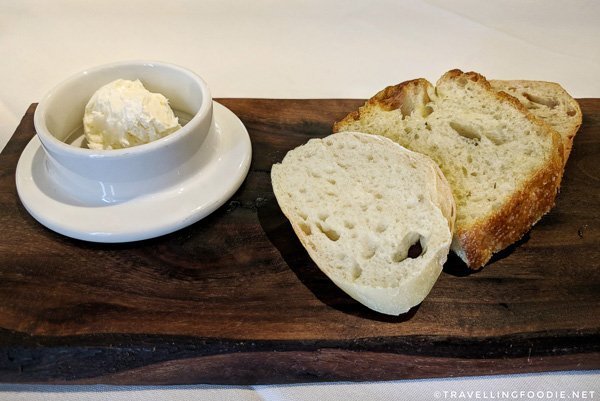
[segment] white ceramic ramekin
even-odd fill
[[[213,118],[213,102],[208,86],[198,75],[184,68],[170,64],[150,61],[132,61],[105,65],[80,72],[56,86],[40,101],[35,112],[34,123],[37,134],[47,155],[47,172],[54,183],[87,203],[98,204],[126,201],[136,197],[153,193],[187,178],[196,171],[202,161],[198,159],[199,150],[210,129]],[[65,142],[82,126],[85,105],[96,90],[108,83],[118,78],[131,80],[139,79],[149,91],[161,93],[168,99],[173,110],[193,116],[181,129],[165,137],[150,143],[129,148],[113,150],[93,150],[74,146]]]

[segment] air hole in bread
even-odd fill
[[[463,87],[467,84],[467,79],[463,76],[461,76],[457,81],[458,86]]]
[[[574,116],[575,116],[576,112],[574,109],[570,109],[567,111],[567,115],[571,117]]]
[[[395,263],[399,263],[405,260],[406,258],[405,252],[400,252],[401,251],[394,253],[394,255],[392,257],[392,261]]]
[[[367,157],[367,160],[370,161],[374,161],[374,156],[371,154],[370,153]]]
[[[314,171],[313,172],[312,170],[310,174],[315,178],[320,178],[321,176],[318,172]]]
[[[410,246],[407,253],[407,258],[415,259],[417,258],[423,254],[423,247],[420,240]]]
[[[383,222],[379,222],[375,228],[375,231],[378,233],[382,233],[386,231],[387,229],[387,224]]]
[[[302,222],[301,221],[298,225],[302,231],[305,235],[311,235],[312,233],[311,227],[306,223]]]
[[[399,263],[403,261],[408,258],[415,259],[419,257],[425,253],[425,246],[423,245],[424,239],[420,234],[414,232],[410,232],[403,240],[398,249],[392,256],[392,262]]]
[[[370,259],[375,255],[377,248],[377,246],[375,242],[370,238],[366,236],[364,236],[361,241],[361,256],[365,259]]]
[[[336,183],[336,180],[331,178],[327,179],[327,182],[333,185],[337,184]]]
[[[375,194],[374,192],[374,197],[377,199],[382,199],[383,197],[384,196],[380,193],[376,192]]]
[[[340,234],[335,230],[329,227],[324,226],[318,222],[315,225],[328,239],[335,242],[335,241],[339,240],[340,236]]]
[[[362,270],[358,265],[354,265],[352,269],[352,277],[353,281],[359,279],[362,274]]]
[[[472,163],[473,161],[473,159],[471,155],[468,155],[467,157],[467,161],[468,163]]]
[[[431,114],[433,113],[433,108],[429,106],[427,106],[421,109],[421,113],[422,117],[427,117]]]
[[[319,212],[318,215],[319,220],[324,221],[326,221],[329,216],[329,214],[323,212]]]
[[[305,212],[298,210],[297,211],[297,212],[299,216],[300,217],[304,220],[307,220],[308,216]]]
[[[303,194],[306,193],[306,188],[302,187],[299,189],[299,192]]]
[[[348,221],[344,221],[344,227],[348,229],[353,229],[355,226],[356,225],[352,222]]]
[[[368,260],[372,258],[375,254],[376,250],[376,248],[372,247],[368,247],[364,248],[361,255],[364,259]]]
[[[465,138],[472,140],[477,141],[481,140],[481,135],[473,129],[472,128],[454,121],[451,121],[449,124],[452,129],[459,135]]]
[[[560,103],[554,99],[550,98],[546,98],[538,96],[525,92],[521,94],[531,102],[536,104],[545,106],[550,108],[553,109]]]
[[[400,110],[403,119],[411,115],[415,108],[415,105],[411,97],[407,96],[406,96],[401,106],[400,105]]]

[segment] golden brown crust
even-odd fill
[[[430,85],[428,81],[422,78],[412,80],[403,82],[397,85],[387,87],[383,90],[379,92],[366,103],[370,104],[374,104],[387,111],[393,110],[401,108],[408,96],[417,92]]]
[[[464,72],[459,69],[454,69],[449,71],[442,76],[438,82],[447,79],[463,79],[472,81],[478,83],[482,85],[487,89],[491,89],[491,86],[485,77],[478,73],[472,71],[468,72]]]
[[[421,78],[403,82],[396,85],[386,87],[371,98],[362,106],[357,110],[350,113],[340,121],[333,124],[333,133],[343,131],[343,126],[352,122],[360,120],[364,111],[370,107],[375,106],[383,110],[388,111],[399,109],[402,107],[409,95],[414,94],[419,91],[422,91],[431,85],[427,80]]]

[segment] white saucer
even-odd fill
[[[108,243],[127,242],[152,238],[172,232],[192,224],[207,216],[227,201],[241,185],[248,173],[252,152],[250,139],[246,128],[236,115],[224,106],[214,102],[214,124],[201,147],[203,164],[195,175],[161,191],[118,203],[96,203],[92,204],[54,184],[48,174],[46,163],[46,155],[37,136],[29,142],[19,159],[16,171],[16,186],[21,201],[30,214],[42,224],[52,230],[67,236],[87,241]]]

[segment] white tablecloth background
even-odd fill
[[[388,85],[421,76],[434,82],[451,67],[477,71],[490,78],[547,80],[561,83],[574,97],[600,97],[600,2],[594,0],[556,1],[511,0],[491,2],[477,0],[427,1],[369,0],[293,0],[119,1],[33,0],[21,1],[0,0],[0,150],[6,144],[29,104],[36,102],[53,86],[70,75],[89,67],[122,60],[143,59],[171,62],[194,70],[207,81],[215,97],[318,98],[366,98]],[[435,391],[477,389],[596,390],[595,399],[600,399],[600,375],[593,372],[558,373],[436,380],[415,380],[378,383],[235,387],[191,386],[159,388],[83,386],[59,387],[0,385],[0,399],[73,399],[88,398],[116,400],[127,399],[290,400],[321,399],[358,400],[434,399]]]

